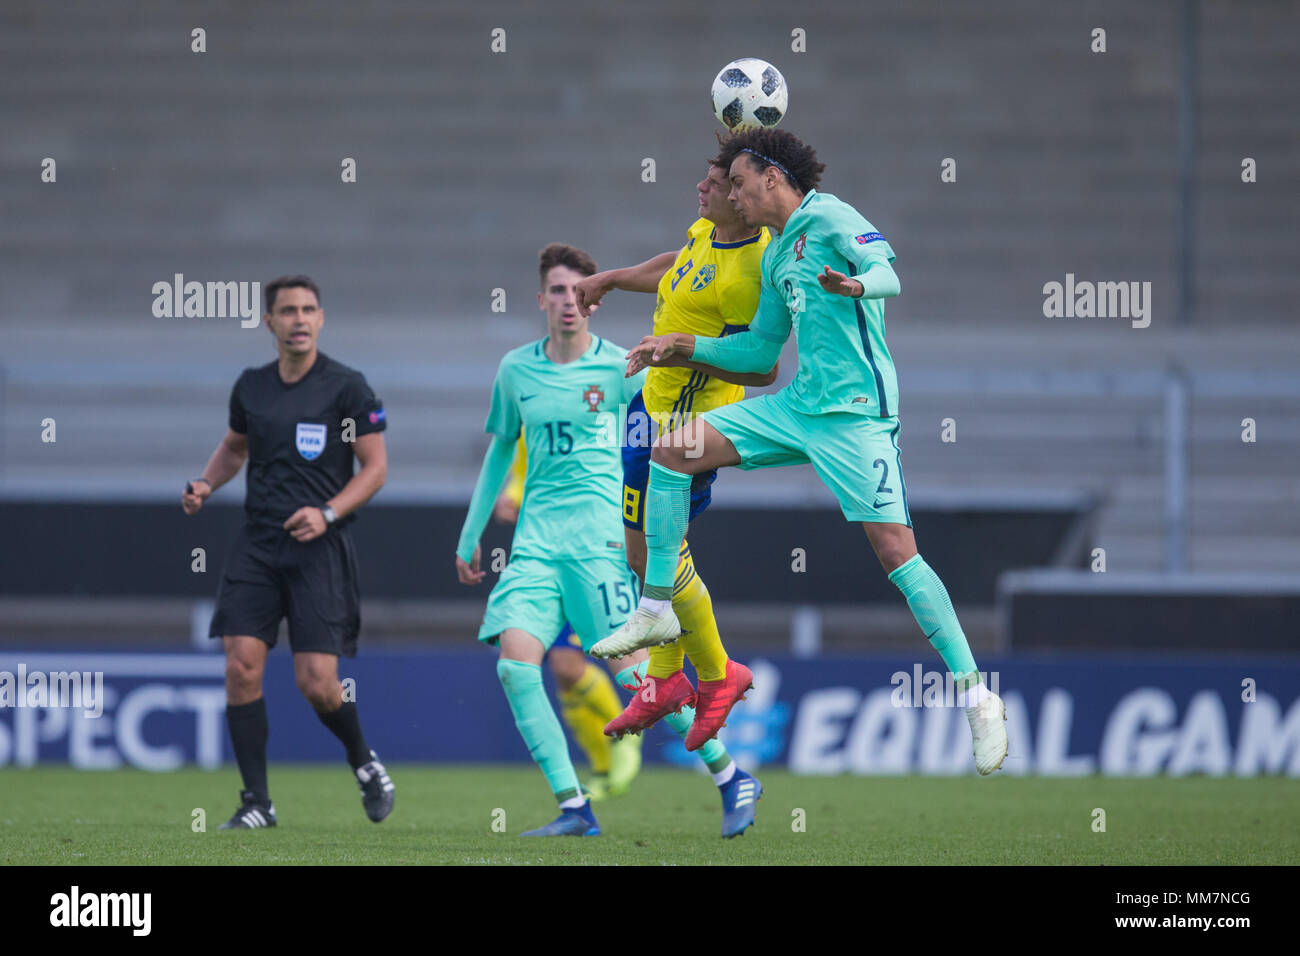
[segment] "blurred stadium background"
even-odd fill
[[[587,247],[603,267],[627,264],[680,245],[714,141],[707,84],[727,60],[753,54],[777,64],[792,90],[785,126],[816,146],[828,166],[823,188],[852,202],[892,240],[904,293],[887,307],[889,341],[899,370],[906,472],[920,548],[948,583],[981,666],[996,669],[1013,712],[1010,773],[1300,772],[1300,377],[1297,122],[1299,6],[1290,2],[899,2],[724,5],[484,2],[464,7],[414,2],[11,3],[0,8],[0,271],[0,668],[105,669],[116,721],[87,738],[65,714],[0,711],[0,764],[212,766],[225,756],[220,657],[202,636],[243,495],[242,476],[189,521],[178,498],[224,431],[229,388],[242,368],[274,357],[266,332],[230,318],[154,318],[155,281],[256,281],[303,271],[320,282],[327,319],[321,348],[364,372],[388,408],[389,483],[356,523],[365,599],[361,658],[343,669],[357,678],[369,732],[388,759],[526,759],[474,635],[486,595],[455,584],[454,539],[486,444],[481,428],[498,357],[545,328],[535,305],[537,248],[555,239]],[[691,538],[731,652],[759,664],[760,692],[728,730],[735,753],[804,770],[965,772],[971,763],[964,721],[888,708],[891,674],[940,666],[855,528],[846,526],[809,468],[721,476],[713,508]],[[1150,282],[1151,326],[1120,319],[1043,317],[1043,285],[1078,280]],[[272,757],[335,759],[334,745],[302,709],[273,719]],[[627,345],[648,331],[649,298],[615,293],[591,323],[597,333]],[[486,717],[479,737],[446,741],[430,729],[469,712]],[[268,668],[268,697],[294,694],[286,653]],[[207,573],[191,572],[194,547],[206,548]],[[206,30],[206,53],[191,52],[191,30]],[[356,159],[356,183],[341,182],[340,163]],[[506,52],[489,51],[494,27],[505,29]],[[57,182],[41,181],[44,158],[57,161]],[[943,159],[956,160],[956,182],[940,181]],[[57,442],[41,440],[45,418],[57,422]]]

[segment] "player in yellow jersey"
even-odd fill
[[[579,310],[586,316],[612,289],[657,293],[654,321],[654,335],[678,332],[715,336],[745,333],[757,307],[760,288],[760,260],[770,237],[767,229],[747,226],[726,198],[730,189],[725,168],[710,164],[707,176],[697,186],[700,218],[689,228],[686,245],[633,267],[597,273],[580,281],[576,288]],[[752,674],[744,666],[729,660],[720,639],[708,592],[695,570],[688,546],[684,541],[670,603],[682,627],[679,640],[651,648],[647,676],[623,714],[606,728],[607,735],[638,733],[667,716],[699,702],[686,743],[688,751],[719,743],[714,739],[731,707],[752,686]],[[769,385],[776,379],[777,369],[757,374],[735,373],[684,360],[676,367],[650,369],[643,390],[629,406],[624,458],[624,521],[628,562],[644,582],[646,555],[644,503],[654,431],[667,435],[702,412],[742,400],[746,385]],[[692,520],[709,506],[715,471],[697,476],[692,487],[690,516]],[[732,766],[724,769],[741,783],[736,797],[742,808],[762,793],[758,782]],[[689,656],[699,676],[698,696],[683,672],[683,655]],[[593,655],[606,658],[612,651],[603,640],[590,650]]]
[[[603,728],[620,713],[621,706],[617,691],[605,670],[587,660],[580,639],[567,623],[546,656],[557,683],[562,718],[587,758],[594,776],[585,785],[592,800],[626,793],[641,767],[641,739],[634,736],[612,741],[603,733]],[[509,477],[494,506],[493,516],[499,523],[515,525],[523,499],[528,450],[521,434]]]

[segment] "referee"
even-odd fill
[[[265,324],[276,342],[278,360],[243,372],[231,392],[228,431],[213,453],[201,476],[188,482],[181,502],[186,515],[194,515],[215,490],[233,478],[248,458],[244,524],[227,559],[209,635],[224,641],[228,726],[243,785],[240,808],[220,829],[257,828],[277,825],[267,781],[268,718],[261,683],[269,650],[276,642],[280,620],[286,617],[297,685],[325,726],[342,742],[361,789],[364,810],[373,822],[385,820],[394,805],[394,786],[376,754],[365,743],[355,702],[344,702],[338,674],[338,655],[355,656],[360,619],[355,549],[347,526],[355,512],[377,492],[386,479],[385,412],[361,374],[317,351],[317,339],[324,321],[317,285],[305,275],[277,278],[265,288]],[[353,455],[362,467],[354,475]]]

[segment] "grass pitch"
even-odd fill
[[[389,766],[398,789],[395,813],[379,826],[364,817],[357,788],[345,768],[272,765],[270,778],[280,825],[272,830],[217,832],[237,806],[238,777],[232,769],[154,774],[138,771],[80,772],[64,768],[0,770],[0,865],[93,865],[454,864],[589,865],[604,864],[1080,864],[1251,865],[1300,863],[1300,779],[1208,779],[833,777],[800,777],[770,769],[760,774],[765,790],[755,826],[741,839],[720,839],[720,799],[707,777],[682,770],[645,770],[630,794],[594,805],[605,834],[599,838],[522,840],[516,834],[551,820],[556,812],[539,772],[530,767]],[[1106,832],[1093,832],[1094,808],[1105,810]],[[193,831],[194,809],[206,811],[206,832]],[[501,810],[507,832],[492,831]]]

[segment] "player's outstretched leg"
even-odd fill
[[[600,828],[581,790],[562,729],[544,689],[540,664],[543,648],[542,641],[524,631],[511,628],[501,635],[502,656],[498,662],[497,672],[517,727],[532,757],[544,774],[561,810],[560,816],[546,826],[520,834],[526,836],[600,835]],[[512,658],[530,656],[537,662]]]
[[[593,800],[608,796],[608,778],[610,767],[610,741],[602,732],[609,718],[603,717],[606,693],[613,698],[613,709],[617,710],[619,703],[610,681],[600,668],[588,662],[580,649],[567,646],[573,632],[567,624],[547,654],[547,661],[556,680],[561,720],[585,756],[593,776],[583,785]]]
[[[701,681],[716,681],[724,678],[728,656],[721,639],[708,589],[697,572],[688,543],[682,542],[672,595],[672,608],[681,628],[681,634],[677,643],[679,664],[682,653],[690,659]],[[673,645],[663,649],[670,652]],[[650,674],[656,673],[652,666]]]
[[[640,602],[632,616],[623,626],[591,648],[591,655],[602,658],[622,657],[642,648],[670,643],[677,640],[681,629],[672,607],[673,584],[689,519],[691,475],[674,471],[652,460],[646,495],[646,535],[647,561],[645,581]]]
[[[739,769],[719,740],[713,737],[695,751],[708,770],[721,795],[723,804],[722,836],[728,838],[740,835],[755,822],[756,803],[763,791],[761,783],[754,777]],[[637,665],[626,667],[617,674],[615,679],[623,686],[633,691],[656,686],[647,675],[647,667],[654,664],[643,662]],[[679,705],[675,711],[661,715],[678,736],[684,739],[689,736],[696,716],[694,708],[689,705]],[[690,687],[681,670],[679,657],[678,671],[672,676],[679,677]]]
[[[680,428],[657,439],[653,448],[645,499],[645,541],[647,558],[642,593],[637,609],[624,625],[591,649],[593,656],[608,658],[628,655],[637,649],[670,643],[678,638],[681,629],[672,607],[673,587],[682,544],[688,527],[693,476],[740,463],[741,459],[732,443],[703,419],[697,418]]]
[[[604,732],[605,726],[618,717],[621,705],[612,681],[603,669],[585,659],[580,651],[553,648],[551,652],[552,665],[560,685],[561,717],[586,755],[594,776],[586,786],[593,800],[627,793],[641,766],[641,739],[634,736],[612,742]],[[571,663],[567,657],[578,658]]]
[[[632,699],[622,713],[606,725],[604,733],[622,740],[627,735],[639,735],[660,720],[675,714],[694,703],[694,689],[678,664],[676,671],[667,677],[655,677],[648,674],[648,668],[654,666],[652,660],[618,670],[615,680],[632,693]]]
[[[685,746],[693,752],[715,735],[724,725],[732,705],[742,698],[752,684],[752,676],[744,666],[730,661],[722,644],[708,591],[696,571],[688,543],[682,542],[672,593],[672,609],[682,628],[679,642],[651,648],[649,670],[640,687],[633,690],[633,699],[620,717],[606,727],[606,734],[617,735],[641,732],[669,714],[677,714],[684,705],[696,708],[696,718]],[[682,671],[684,656],[689,656],[698,673],[700,693],[698,697]],[[636,550],[629,544],[629,554]]]
[[[666,717],[677,713],[695,702],[695,690],[680,667],[673,673],[667,677],[641,676],[638,683],[630,684],[621,681],[632,693],[632,698],[622,713],[604,727],[604,734],[620,739],[626,739],[626,735],[638,735]]]
[[[733,706],[744,698],[753,685],[753,674],[747,667],[733,660],[727,660],[725,674],[721,680],[707,681],[701,678],[698,684],[695,720],[690,733],[685,740],[685,746],[688,751],[698,750],[724,726]]]
[[[683,672],[686,641],[649,648],[649,668],[642,668],[634,684],[623,684],[632,694],[632,699],[622,713],[605,727],[605,734],[617,737],[640,734],[665,717],[679,713],[683,707],[693,707],[696,699],[695,689]],[[687,545],[684,541],[679,554],[679,564],[673,590],[674,612],[680,607],[685,619],[691,626],[683,630],[683,636],[697,628],[703,630],[706,622],[694,620],[700,609],[698,601],[683,601],[684,590],[689,588],[688,597],[697,598],[702,585],[698,581]],[[708,625],[716,636],[710,606],[704,609],[709,615]],[[699,670],[699,663],[692,657],[693,662]]]
[[[1001,699],[983,684],[967,640],[955,614],[948,592],[938,576],[917,552],[889,573],[889,578],[903,593],[917,622],[954,677],[957,689],[957,705],[964,708],[972,733],[976,769],[982,775],[987,775],[1000,768],[1008,752],[1008,740],[1005,727],[1005,707]],[[910,528],[905,537],[911,541]]]
[[[695,570],[689,548],[684,543],[673,593],[673,609],[683,629],[679,643],[697,670],[698,683],[694,722],[684,742],[688,751],[698,750],[723,727],[733,705],[741,699],[752,685],[752,675],[747,668],[729,659],[719,634],[709,592]]]

